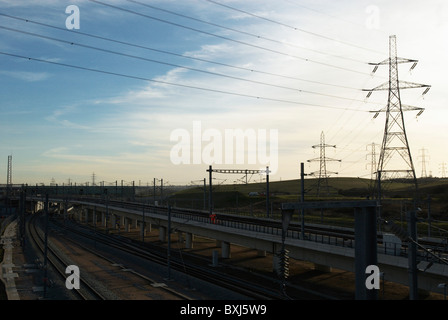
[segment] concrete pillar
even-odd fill
[[[316,264],[315,262],[314,266],[314,270],[317,270],[322,272],[326,272],[330,273],[332,270],[333,269],[329,266],[324,265],[320,264]]]
[[[92,216],[92,223],[95,227],[97,223],[97,215],[96,210],[94,210]]]
[[[133,227],[131,228],[135,229],[138,229],[138,221],[139,220],[135,219],[133,221]]]
[[[193,247],[194,235],[191,233],[186,233],[186,235],[185,248],[190,249],[194,248]]]
[[[264,250],[257,250],[257,256],[260,257],[266,257],[267,255],[266,251]]]
[[[112,229],[116,229],[117,227],[116,223],[117,219],[116,221],[117,218],[115,214],[111,214],[111,219]]]
[[[126,217],[123,217],[124,224],[124,228],[125,232],[129,232],[130,230],[130,219]]]
[[[213,250],[212,255],[212,265],[213,267],[217,267],[219,265],[218,250]]]
[[[85,220],[86,224],[88,224],[89,218],[89,216],[88,209],[84,209],[85,213]]]
[[[107,224],[106,218],[106,214],[103,210],[101,213],[101,218],[102,226],[105,227],[106,227],[106,222]]]
[[[221,250],[221,254],[222,258],[227,259],[229,259],[231,256],[230,247],[230,243],[228,242],[222,241]]]
[[[160,226],[159,229],[159,240],[162,241],[166,241],[167,228],[163,226]]]
[[[184,241],[183,236],[183,232],[179,231],[177,232],[178,234],[178,241],[179,243],[183,243]]]
[[[378,297],[378,290],[374,289],[368,289],[365,283],[366,281],[366,268],[370,265],[377,265],[377,234],[376,223],[377,225],[376,207],[367,207],[362,208],[355,208],[355,299],[360,300],[376,300]]]

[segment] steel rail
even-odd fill
[[[80,289],[73,290],[74,293],[83,300],[105,300],[105,297],[92,285],[84,279],[85,278],[80,277]],[[38,215],[33,215],[27,222],[27,226],[28,232],[33,242],[37,247],[42,254],[44,254],[44,242],[42,234],[42,230],[38,230],[37,223]],[[47,250],[48,261],[61,277],[62,279],[66,280],[67,275],[65,272],[66,268],[68,265],[60,256],[54,248],[48,243],[48,252]],[[44,281],[48,281],[45,278]]]

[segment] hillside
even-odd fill
[[[250,183],[248,184],[225,184],[213,186],[213,201],[215,209],[226,212],[255,214],[257,212],[266,213],[266,183]],[[372,196],[372,181],[368,179],[340,177],[342,178],[329,178],[329,195],[322,186],[319,198],[317,194],[317,179],[305,179],[305,201],[365,199]],[[270,181],[269,190],[272,213],[278,212],[282,202],[299,201],[301,196],[301,180]],[[427,199],[430,194],[435,209],[443,212],[448,211],[448,179],[431,178],[419,181],[419,192],[421,199]],[[204,187],[194,187],[174,193],[170,198],[170,202],[178,206],[200,209],[208,209],[208,185],[204,194]],[[384,192],[386,198],[398,201],[412,198],[412,184],[403,182],[390,184]]]

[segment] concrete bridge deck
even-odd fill
[[[94,221],[110,228],[115,228],[119,224],[125,231],[130,229],[139,227],[142,233],[154,224],[159,230],[160,240],[164,240],[166,236],[169,222],[172,231],[185,233],[185,244],[187,248],[193,246],[194,234],[221,241],[222,247],[222,258],[228,258],[231,254],[231,243],[251,248],[276,254],[281,250],[283,243],[281,233],[269,233],[228,225],[214,224],[208,218],[194,219],[188,214],[183,215],[177,212],[169,217],[166,212],[166,208],[155,209],[150,212],[145,212],[144,218],[142,211],[138,210],[83,201],[71,200],[71,204],[77,206],[77,219],[86,222]],[[284,244],[291,258],[311,262],[320,267],[335,268],[357,273],[355,258],[356,251],[353,243],[342,244],[337,245],[333,244],[293,238],[286,236]],[[383,249],[376,253],[377,265],[386,280],[409,286],[408,258],[400,255],[385,254]],[[439,293],[438,284],[448,282],[448,265],[434,262],[425,272],[418,272],[418,288]],[[422,262],[419,268],[424,269],[430,265],[426,262]],[[58,202],[62,203],[62,199],[51,199],[52,202]],[[367,275],[363,274],[364,280]]]

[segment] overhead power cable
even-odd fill
[[[135,0],[126,0],[129,2],[133,3],[153,9],[191,20],[202,23],[234,32],[249,36],[258,39],[260,39],[275,43],[289,46],[301,49],[306,50],[320,54],[337,58],[347,60],[364,64],[368,64],[368,62],[363,61],[345,56],[337,55],[326,52],[305,47],[279,40],[266,37],[266,36],[259,35],[239,29],[236,29],[200,19],[176,12],[145,3],[140,2]]]
[[[356,48],[364,50],[381,54],[385,53],[371,49],[360,46],[347,42],[327,36],[306,30],[277,21],[272,19],[257,15],[247,11],[240,9],[211,0],[204,0],[209,2],[226,8],[235,11],[260,19],[276,24],[295,30],[328,40],[336,42]]]
[[[197,61],[203,62],[240,70],[277,77],[286,79],[295,80],[327,86],[343,88],[345,89],[360,90],[360,89],[352,87],[328,83],[301,78],[290,76],[269,72],[259,70],[251,68],[243,67],[196,57],[191,56],[158,49],[129,42],[109,38],[89,33],[87,33],[77,30],[75,35],[80,35],[92,38],[111,42],[132,47],[151,51]],[[0,16],[8,17],[9,18],[54,29],[70,33],[74,33],[74,31],[67,29],[28,19],[9,15],[0,12]]]
[[[293,58],[312,63],[319,64],[324,66],[359,74],[368,75],[368,73],[339,66],[295,55],[264,47],[246,42],[223,36],[191,27],[145,14],[125,8],[120,7],[106,3],[96,0],[89,0],[89,1],[105,6],[136,15],[146,18],[165,23],[178,27],[201,33],[236,43],[258,49],[277,54]]]
[[[112,54],[134,59],[136,59],[148,62],[155,63],[192,71],[231,79],[241,81],[253,83],[259,85],[269,86],[293,91],[300,93],[312,94],[317,95],[340,99],[363,102],[365,101],[333,95],[300,89],[258,81],[234,76],[210,71],[195,68],[176,64],[143,57],[119,52],[108,49],[105,49],[75,42],[56,38],[34,33],[7,27],[0,25],[0,29],[16,32],[44,39],[67,44],[72,46],[76,46],[80,47]]]
[[[31,57],[0,51],[0,54],[7,56],[23,59],[25,60],[38,62],[70,68],[75,69],[120,77],[137,80],[139,80],[178,87],[198,90],[229,95],[237,96],[261,100],[305,106],[332,109],[349,110],[348,108],[330,106],[300,102],[296,101],[281,99],[259,96],[216,89],[202,87],[184,84],[165,81],[152,79],[139,76],[130,75],[116,72],[97,69],[69,64]],[[351,109],[350,110],[359,112],[361,110]]]

